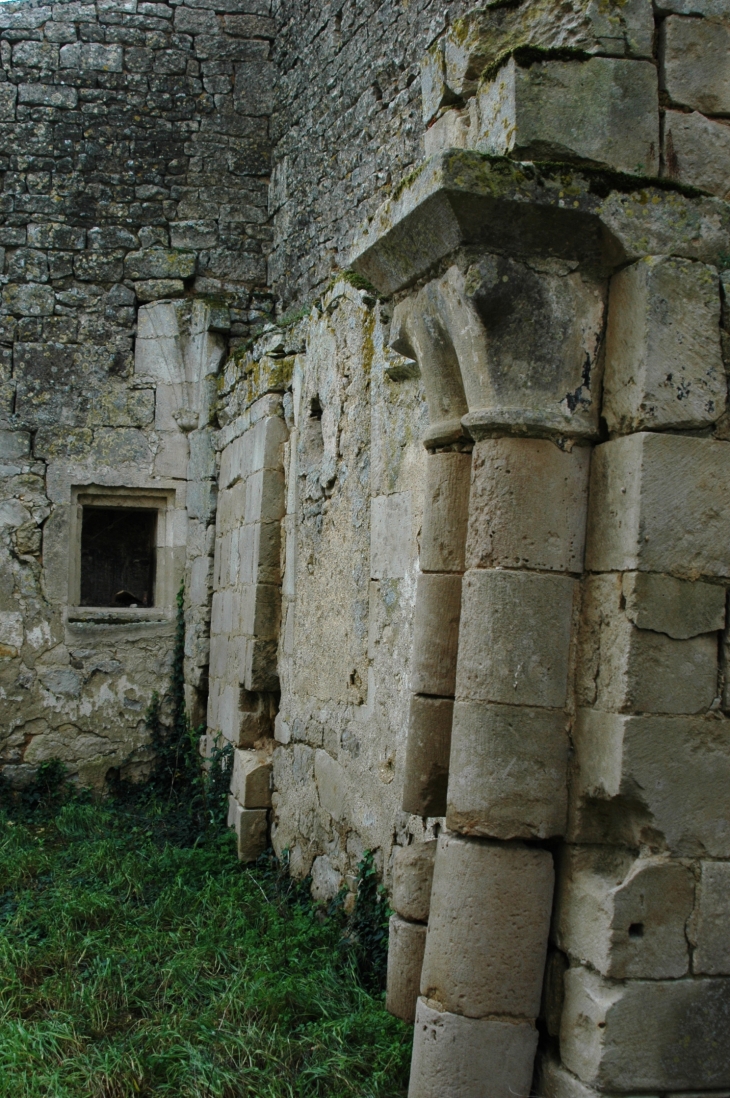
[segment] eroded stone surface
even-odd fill
[[[562,834],[566,824],[568,743],[565,715],[560,711],[462,701],[457,701],[454,708],[448,791],[447,826],[462,834],[504,839],[542,839]]]
[[[415,1018],[426,935],[426,927],[421,923],[410,922],[396,914],[390,917],[389,928],[386,1008],[392,1014],[408,1022],[413,1022]]]
[[[686,185],[697,187],[727,201],[730,190],[728,186],[728,175],[730,171],[730,128],[725,121],[709,119],[698,112],[687,113],[676,111],[665,111],[664,122],[666,171],[669,178]]]
[[[496,156],[508,154],[519,160],[584,162],[644,176],[658,175],[659,153],[658,102],[656,69],[651,63],[599,57],[583,63],[547,61],[524,68],[512,59],[487,83],[480,86],[477,98],[479,123],[475,146]]]
[[[730,28],[724,11],[725,20],[688,18],[672,14],[664,23],[662,39],[660,46],[662,83],[673,103],[709,114],[727,114],[730,109],[730,63],[728,59],[728,46],[730,42]]]
[[[563,572],[581,572],[583,563],[590,449],[576,446],[568,454],[547,439],[486,439],[475,444],[467,542],[467,568],[525,568]]]
[[[568,834],[571,841],[637,846],[681,856],[730,857],[730,828],[724,808],[726,783],[730,774],[730,734],[727,721],[712,714],[707,719],[665,716],[632,716],[604,713],[597,710],[580,710],[575,726],[576,772],[571,795],[571,815]]]
[[[393,870],[393,894],[392,903],[397,913],[407,920],[426,923],[428,919],[436,846],[436,842],[434,840],[424,843],[416,843],[395,852]]]
[[[643,571],[668,573],[684,579],[730,575],[730,555],[724,548],[730,544],[730,454],[726,442],[665,434],[640,433],[595,447],[591,466],[590,507],[586,551],[586,567],[593,571]]]
[[[519,844],[491,843],[447,835],[439,837],[432,890],[428,934],[421,981],[421,994],[442,1004],[444,1009],[474,1018],[500,1014],[531,1020],[538,1014],[553,887],[553,862],[548,852]]]
[[[692,972],[705,975],[730,975],[730,943],[727,932],[728,906],[730,902],[730,864],[725,862],[702,861],[700,869],[700,878],[697,890],[696,908],[690,925],[689,936],[693,946]]]
[[[585,968],[571,968],[566,975],[566,1002],[561,1030],[561,1052],[567,1067],[585,1083],[602,1090],[626,1092],[689,1088],[726,1088],[730,1079],[730,1060],[725,1039],[730,1011],[730,981],[724,979],[712,980],[631,981],[624,985],[607,982]]]
[[[720,308],[719,284],[716,271],[704,265],[665,257],[650,257],[621,270],[612,278],[609,304],[603,413],[611,431],[622,434],[647,429],[697,427],[714,422],[723,414],[726,401],[726,380],[722,361],[719,330]]]
[[[689,952],[686,928],[694,903],[695,882],[691,869],[679,863],[659,858],[633,859],[627,852],[598,847],[570,847],[566,850],[558,880],[556,911],[557,944],[578,963],[588,965],[610,978],[664,979],[685,976],[689,970]]]
[[[575,583],[571,578],[554,575],[496,570],[482,571],[472,570],[464,576],[456,692],[460,700],[491,701],[512,705],[536,705],[560,708],[566,703],[568,653]]]
[[[424,998],[418,999],[409,1092],[409,1098],[480,1098],[484,1093],[484,1080],[489,1079],[490,1091],[498,1098],[525,1098],[529,1093],[533,1059],[537,1041],[537,1032],[530,1023],[474,1019],[451,1013]]]

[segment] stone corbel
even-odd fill
[[[155,428],[159,438],[154,470],[158,474],[186,479],[189,450],[187,436],[195,430],[207,428],[215,395],[215,378],[219,371],[226,349],[225,338],[220,334],[221,319],[219,309],[213,309],[204,301],[176,300],[156,303],[139,308],[135,355],[135,374],[154,381],[156,393]]]

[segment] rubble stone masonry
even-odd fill
[[[5,777],[21,786],[44,758],[61,757],[80,781],[102,788],[116,774],[140,778],[152,761],[143,711],[169,676],[177,590],[184,584],[186,694],[204,753],[232,744],[230,816],[242,862],[253,860],[269,843],[323,903],[342,891],[351,910],[359,861],[369,849],[393,899],[386,1008],[415,1025],[409,1098],[570,1098],[726,1094],[730,1091],[730,705],[727,589],[730,582],[730,313],[730,5],[722,0],[518,0],[475,8],[429,0],[306,4],[287,0],[100,0],[97,4],[17,2],[0,6],[1,289],[0,746]],[[114,571],[84,539],[84,517],[108,514],[154,512],[154,599],[121,588],[112,607],[81,600],[89,560]]]

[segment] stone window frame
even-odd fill
[[[173,616],[179,575],[174,549],[178,540],[175,536],[176,492],[171,488],[134,487],[85,484],[72,487],[69,530],[69,575],[67,623],[95,622],[105,624],[119,624],[166,620]],[[84,507],[91,507],[156,511],[155,568],[154,603],[153,607],[80,607],[81,543],[82,519]]]

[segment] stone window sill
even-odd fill
[[[88,624],[109,625],[123,625],[128,624],[137,625],[141,623],[167,623],[173,620],[175,611],[171,608],[159,607],[131,607],[127,608],[101,607],[72,607],[67,610],[66,621],[68,625],[84,625]]]

